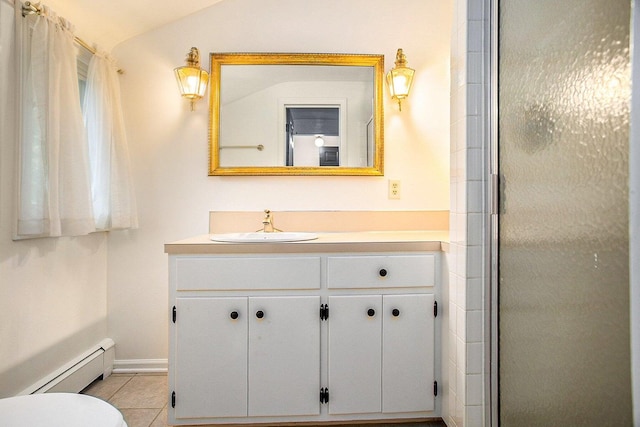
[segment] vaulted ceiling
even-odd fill
[[[223,0],[42,0],[42,2],[75,25],[77,35],[90,44],[96,44],[100,49],[108,51],[119,43],[140,34],[199,11]]]

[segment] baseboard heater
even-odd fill
[[[101,377],[106,378],[112,373],[115,349],[115,344],[113,340],[109,339],[104,340],[71,360],[50,374],[38,381],[18,394],[22,395],[55,392],[64,392],[77,393],[84,389],[96,379]]]

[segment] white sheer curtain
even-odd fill
[[[36,21],[33,28],[23,102],[23,123],[20,153],[18,224],[17,233],[19,237],[56,236],[73,236],[87,234],[95,230],[89,182],[89,167],[86,137],[80,106],[74,38],[70,24],[42,5],[42,14],[33,17]]]
[[[137,213],[129,161],[128,147],[121,108],[119,83],[115,65],[111,59],[98,52],[91,59],[88,72],[83,111],[85,124],[88,134],[92,197],[96,229],[101,230],[131,228],[137,228]]]

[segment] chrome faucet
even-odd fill
[[[263,227],[262,232],[268,233],[275,232],[279,232],[283,231],[274,227],[273,222],[273,218],[270,210],[266,209],[264,210],[265,216],[262,222],[263,223]]]

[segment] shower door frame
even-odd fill
[[[489,277],[485,302],[485,336],[488,343],[485,347],[485,368],[489,373],[488,380],[485,384],[485,394],[488,398],[485,415],[485,425],[495,427],[499,425],[499,391],[498,315],[499,311],[498,290],[499,278],[498,273],[499,221],[500,201],[499,197],[500,189],[498,151],[498,97],[499,19],[499,0],[483,0],[485,9],[489,10],[488,34],[488,63],[487,78],[489,86],[488,97],[485,101],[488,113],[485,119],[488,130],[488,139],[486,160],[490,178],[486,182],[485,194],[487,198],[485,206],[489,207],[487,218],[485,241],[489,244],[486,249],[489,255],[485,259],[485,267]]]
[[[484,33],[487,37],[485,44],[487,63],[484,69],[484,80],[488,85],[483,102],[487,112],[483,119],[486,131],[484,170],[489,174],[485,182],[485,197],[484,202],[487,209],[485,217],[485,280],[485,326],[484,330],[485,344],[485,385],[484,420],[486,426],[496,427],[500,424],[498,327],[499,305],[499,276],[498,261],[499,249],[500,173],[498,157],[498,110],[499,6],[500,0],[481,0],[483,9],[487,12]],[[632,85],[630,117],[629,156],[629,222],[630,238],[629,263],[631,267],[629,280],[631,325],[630,336],[631,347],[632,403],[634,422],[640,421],[640,327],[636,326],[640,323],[640,148],[632,144],[640,133],[640,90]],[[632,47],[631,56],[632,81],[640,81],[640,4],[635,0],[631,0],[630,43]]]

